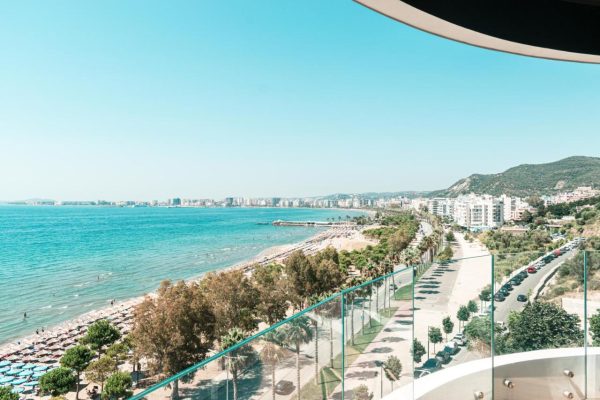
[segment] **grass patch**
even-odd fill
[[[400,300],[405,301],[412,300],[413,296],[413,288],[411,284],[407,284],[397,289],[394,293],[394,300]],[[424,264],[426,265],[421,265],[417,267],[416,272],[415,283],[424,275],[426,271],[430,268],[431,264]]]
[[[394,295],[394,299],[396,300],[407,301],[412,299],[413,295],[413,290],[412,285],[408,285],[400,288],[395,291]]]
[[[317,383],[314,378],[312,379],[301,388],[300,395],[300,399],[310,399],[314,400],[319,399],[326,400],[330,398],[330,395],[341,382],[338,376],[342,374],[340,369],[337,374],[328,366],[322,368],[319,372],[319,382]]]

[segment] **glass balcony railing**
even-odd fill
[[[474,243],[470,243],[452,260],[395,268],[394,272],[346,289],[250,337],[245,339],[193,366],[146,389],[138,388],[132,399],[169,398],[175,387],[180,398],[201,399],[357,399],[445,399],[600,399],[600,252],[583,251],[567,244],[552,251],[491,255]]]

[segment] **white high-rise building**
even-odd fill
[[[454,203],[454,208],[453,219],[459,225],[464,226],[470,229],[485,229],[496,228],[502,226],[505,219],[504,203],[502,199],[487,195],[479,196],[471,194],[466,196],[461,196],[456,199]]]
[[[445,217],[449,217],[453,218],[454,214],[454,200],[447,198],[432,198],[427,203],[427,207],[430,213],[438,216]]]

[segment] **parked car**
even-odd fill
[[[531,274],[534,273],[538,272],[537,271],[537,269],[535,267],[531,266],[527,268],[527,272]]]
[[[506,297],[501,293],[499,291],[494,297],[495,301],[502,302],[504,301]]]
[[[437,352],[435,358],[443,364],[446,364],[450,362],[451,360],[451,355],[448,353],[442,350],[442,351]]]
[[[438,370],[442,368],[441,363],[435,358],[430,358],[419,368],[429,370],[433,372]]]
[[[518,275],[523,279],[527,278],[528,276],[528,275],[527,271],[520,271]]]
[[[413,375],[415,379],[418,379],[422,377],[426,376],[430,374],[435,371],[426,370],[419,368],[415,368],[414,373]]]
[[[452,341],[456,342],[459,346],[464,346],[467,344],[467,340],[464,334],[462,333],[458,333],[453,337]]]
[[[522,302],[526,302],[528,300],[527,296],[523,294],[519,294],[517,297],[517,301]]]
[[[555,250],[553,252],[554,257],[556,258],[562,255],[561,250],[559,249]]]
[[[284,395],[288,395],[292,393],[295,389],[295,388],[294,384],[290,381],[286,380],[282,380],[277,383],[275,387],[275,391],[277,394]]]
[[[520,285],[522,281],[523,280],[519,277],[515,277],[510,280],[511,285],[516,286]]]
[[[499,289],[498,293],[502,294],[504,297],[508,297],[510,295],[510,291],[507,289],[503,287],[500,289]]]
[[[460,348],[457,342],[451,341],[446,343],[444,348],[443,351],[445,351],[449,353],[450,355],[454,355],[458,353],[460,350]]]
[[[506,283],[501,287],[509,291],[512,291],[513,289],[512,283],[508,282]]]

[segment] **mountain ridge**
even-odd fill
[[[555,194],[561,191],[568,191],[580,186],[592,186],[596,188],[600,187],[600,158],[585,156],[572,156],[554,162],[539,164],[523,164],[510,168],[503,172],[492,174],[473,174],[459,180],[446,189],[429,192],[427,197],[455,197],[459,195],[471,193],[497,195],[505,194],[513,196],[548,195]]]

